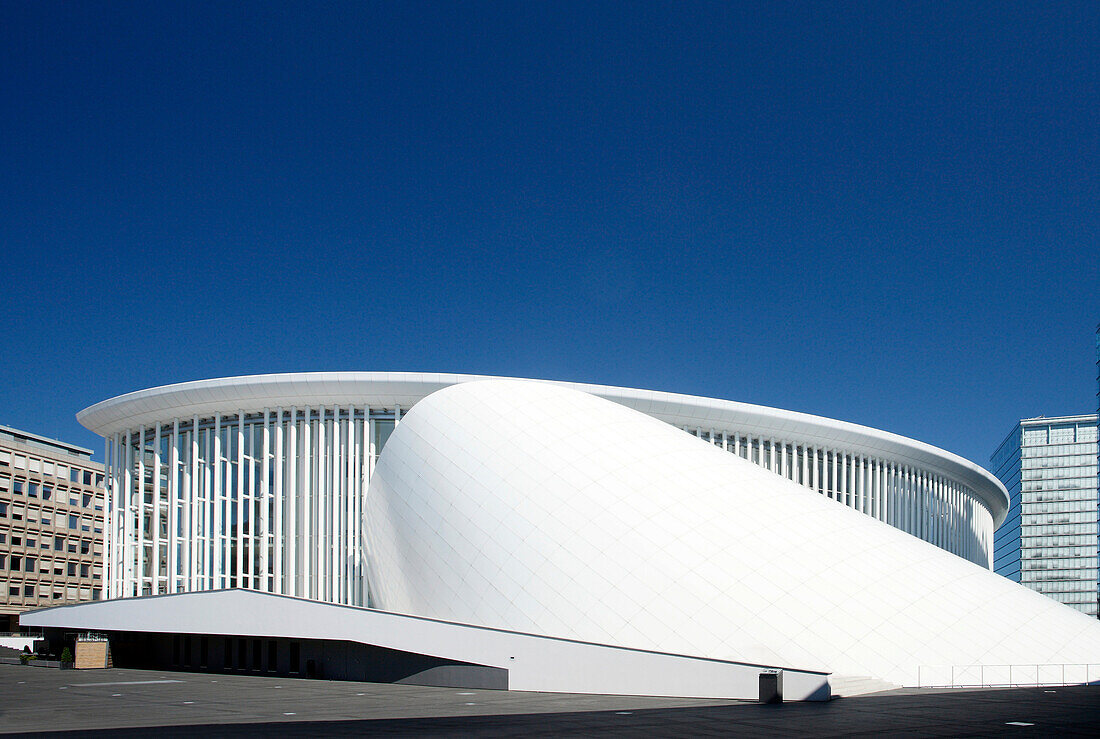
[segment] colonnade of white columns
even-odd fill
[[[115,434],[106,445],[109,491],[104,534],[107,594],[112,598],[151,594],[238,587],[354,605],[366,605],[366,577],[362,535],[362,503],[378,451],[376,442],[379,425],[392,425],[400,420],[400,408],[372,410],[353,406],[307,406],[244,411],[207,418],[180,418]]]
[[[799,442],[686,426],[685,431],[828,497],[987,568],[991,566],[993,524],[992,515],[969,488],[944,476],[895,461]]]
[[[401,419],[401,410],[327,405],[238,411],[206,418],[176,418],[114,434],[107,442],[108,507],[104,529],[105,577],[108,598],[237,587],[354,605],[367,605],[362,505],[384,434]],[[830,498],[988,568],[992,549],[992,515],[970,489],[946,477],[896,461],[796,441],[690,427],[693,434]]]

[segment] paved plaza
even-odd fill
[[[776,706],[724,701],[512,692],[196,673],[129,670],[75,671],[0,665],[0,734],[43,734],[65,732],[107,736],[273,735],[284,736],[375,734],[390,735],[475,735],[479,736],[632,734],[661,735],[835,736],[870,735],[948,736],[1096,736],[1100,731],[1100,686],[947,691],[902,690],[822,703],[788,703]]]

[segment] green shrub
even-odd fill
[[[73,655],[71,651],[68,647],[65,647],[62,652],[60,657],[60,661],[64,663],[68,662],[70,663],[74,661]]]

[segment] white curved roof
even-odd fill
[[[415,405],[387,442],[370,483],[366,511],[370,590],[378,608],[422,616],[634,648],[868,676],[907,685],[918,684],[922,670],[965,665],[1025,666],[1100,663],[1100,622],[998,575],[622,405],[567,388],[539,383],[500,380],[455,385],[438,391]]]
[[[258,410],[263,408],[349,405],[407,409],[432,392],[451,385],[481,380],[504,379],[490,376],[440,373],[382,372],[307,372],[257,375],[192,381],[137,391],[101,401],[77,414],[78,422],[102,436],[180,418]],[[726,427],[768,438],[775,438],[888,459],[942,475],[967,485],[987,504],[996,528],[1004,521],[1009,503],[1006,489],[992,474],[966,459],[923,442],[860,425],[807,414],[744,403],[665,392],[547,380],[535,380],[579,390],[602,397],[679,426],[693,426],[720,431]]]

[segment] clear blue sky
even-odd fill
[[[227,375],[300,370],[425,370],[558,378],[716,396],[809,412],[888,429],[983,462],[1018,417],[1095,411],[1094,329],[1100,318],[1100,3],[1076,3],[430,3],[347,4],[42,2],[0,4],[0,347],[0,422],[102,449],[99,439],[74,422],[77,410],[109,396],[166,383]]]

